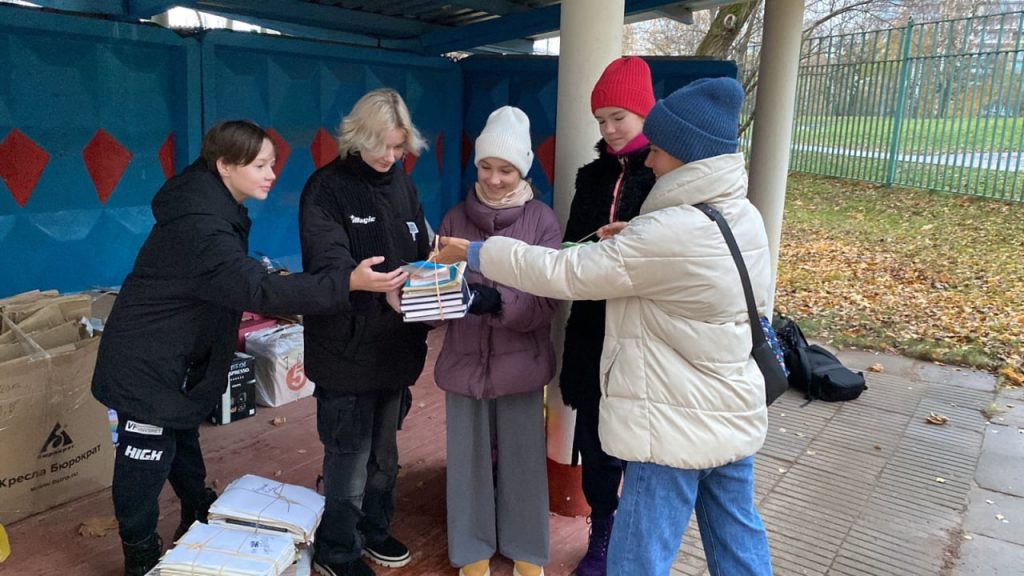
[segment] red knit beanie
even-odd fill
[[[645,118],[655,102],[650,70],[646,62],[642,58],[629,56],[616,59],[608,65],[597,82],[592,92],[591,99],[592,112],[604,107],[618,107],[632,112]]]

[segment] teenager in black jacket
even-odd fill
[[[273,143],[262,129],[248,121],[227,121],[214,126],[205,134],[199,159],[163,185],[152,202],[155,223],[118,295],[101,340],[91,390],[98,400],[118,412],[119,443],[116,454],[112,493],[124,551],[126,576],[144,575],[157,563],[163,543],[155,532],[159,515],[158,496],[167,479],[182,502],[178,537],[196,519],[203,521],[215,494],[205,487],[206,472],[196,430],[223,392],[243,310],[274,314],[332,313],[349,297],[350,275],[379,281],[381,290],[392,289],[391,279],[363,267],[357,271],[340,267],[325,268],[314,274],[274,275],[248,255],[248,238],[251,222],[242,203],[249,198],[265,200],[275,179]]]
[[[593,236],[600,227],[618,229],[637,215],[655,180],[653,172],[643,165],[650,147],[642,133],[644,118],[655,103],[649,68],[641,58],[626,57],[615,60],[608,65],[592,91],[592,111],[599,124],[603,139],[597,145],[598,158],[578,170],[575,191],[565,232],[565,241],[576,242]],[[614,515],[618,505],[618,491],[622,476],[622,464],[602,450],[598,432],[599,404],[600,400],[599,371],[605,328],[605,301],[574,301],[566,327],[560,385],[563,401],[577,410],[573,452],[581,455],[583,492],[591,510],[591,532],[587,552],[575,570],[576,576],[605,576],[606,553]]]
[[[411,561],[408,549],[388,532],[394,509],[394,486],[398,468],[396,432],[402,417],[403,396],[422,371],[425,362],[427,325],[405,322],[383,293],[353,292],[345,306],[332,313],[305,316],[305,371],[315,385],[318,433],[325,450],[323,467],[326,508],[315,538],[314,567],[326,576],[374,574],[362,555],[383,566],[400,567]],[[300,200],[300,230],[304,269],[313,273],[338,267],[350,268],[360,260],[371,262],[380,273],[396,274],[403,264],[427,258],[430,249],[426,225],[415,188],[399,162],[405,153],[418,154],[426,147],[398,93],[389,89],[377,89],[361,97],[339,128],[339,157],[310,176]]]

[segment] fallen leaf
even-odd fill
[[[932,412],[926,417],[926,423],[934,425],[942,425],[946,424],[949,420],[949,418],[943,415]]]
[[[103,516],[101,517],[93,517],[89,518],[80,524],[78,531],[79,535],[85,537],[103,537],[110,531],[117,530],[119,524],[115,516]]]
[[[875,450],[881,450],[881,445],[879,444],[875,444],[874,447]]]
[[[1024,386],[1024,374],[1022,374],[1010,367],[1001,368],[998,373],[1006,378],[1013,386]]]
[[[270,424],[274,426],[278,426],[282,425],[287,422],[287,418],[283,416],[277,416],[279,417],[274,417],[270,422]]]
[[[868,367],[869,372],[879,373],[883,373],[884,371],[884,367],[883,365],[879,363],[875,363]]]

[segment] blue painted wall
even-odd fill
[[[68,291],[121,283],[152,223],[148,202],[165,178],[158,153],[170,136],[177,169],[189,154],[188,143],[199,135],[198,45],[166,30],[8,8],[0,10],[0,285],[0,296],[36,288],[55,288]],[[26,173],[36,161],[43,167],[35,187],[8,187],[34,178]],[[105,185],[98,189],[90,175],[86,157],[87,150],[96,153],[95,175]],[[120,147],[121,165],[110,151]]]
[[[273,131],[278,144],[279,179],[267,201],[247,203],[254,223],[250,239],[251,251],[269,255],[295,270],[300,270],[297,205],[306,178],[336,150],[331,139],[341,119],[366,91],[387,85],[401,92],[430,149],[408,163],[428,219],[435,228],[446,210],[460,200],[475,180],[471,146],[492,110],[507,103],[520,107],[530,116],[537,161],[529,174],[549,204],[553,194],[548,170],[553,162],[557,74],[555,58],[475,57],[454,63],[448,60],[279,37],[216,31],[188,40],[162,28],[59,15],[0,5],[0,297],[34,288],[70,291],[121,284],[153,222],[148,204],[169,173],[178,172],[198,155],[202,132],[221,119],[248,118]],[[737,74],[731,62],[650,59],[657,95],[663,95],[697,77]],[[31,166],[46,160],[37,181]]]
[[[300,269],[297,207],[302,188],[317,165],[312,146],[319,131],[333,136],[342,118],[362,95],[375,88],[388,87],[398,90],[408,106],[414,123],[431,147],[412,163],[407,160],[428,220],[437,227],[443,210],[454,202],[458,187],[462,97],[461,71],[449,60],[274,37],[215,31],[206,34],[202,41],[204,128],[227,118],[248,118],[278,133],[278,166],[285,160],[268,201],[247,203],[253,222],[250,249],[276,257],[294,271]]]

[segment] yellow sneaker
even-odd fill
[[[522,561],[515,561],[514,564],[513,576],[544,576],[544,571],[542,566]]]
[[[462,567],[459,572],[459,576],[490,576],[489,563],[491,559],[485,559],[471,563]]]

